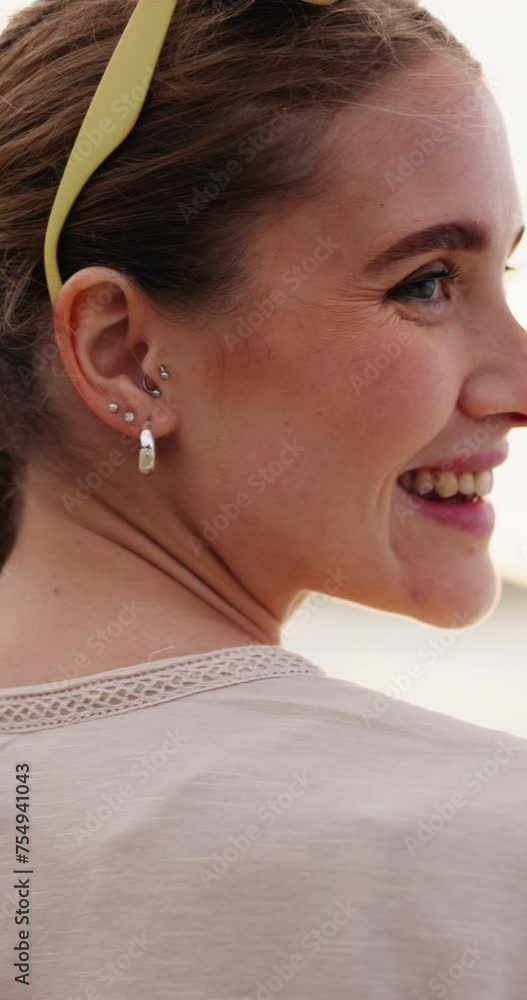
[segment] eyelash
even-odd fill
[[[437,304],[437,300],[417,297],[415,298],[407,292],[411,289],[419,288],[432,281],[444,281],[453,287],[463,272],[460,267],[445,265],[443,269],[432,271],[417,278],[413,281],[407,281],[397,286],[388,293],[387,298],[402,301],[407,300],[416,301],[423,303]],[[518,268],[507,265],[505,269],[505,273],[518,273]]]

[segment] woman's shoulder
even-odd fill
[[[527,874],[524,846],[527,838],[526,743],[508,734],[489,730],[392,699],[375,704],[378,693],[320,673],[265,679],[212,692],[205,698],[214,736],[214,761],[208,763],[207,786],[199,779],[199,802],[209,821],[203,825],[201,854],[206,856],[211,829],[217,846],[213,863],[201,866],[202,883],[220,899],[229,893],[233,877],[255,883],[265,869],[266,891],[306,912],[323,901],[352,907],[350,947],[359,966],[374,941],[386,958],[381,942],[415,958],[415,942],[421,942],[427,979],[460,959],[466,945],[480,946],[478,966],[493,983],[495,942],[517,934],[517,918]],[[229,738],[217,740],[220,729]],[[224,832],[218,839],[218,823]]]
[[[288,776],[305,775],[305,808],[310,812],[344,818],[355,824],[360,817],[381,821],[385,830],[393,826],[411,835],[419,820],[433,815],[437,809],[446,816],[494,814],[497,821],[507,815],[518,826],[523,812],[527,835],[527,809],[520,804],[527,777],[527,742],[505,732],[493,731],[400,701],[320,672],[266,679],[222,688],[196,698],[195,710],[201,702],[207,721],[207,731],[216,734],[214,743],[224,771],[254,787],[254,779],[278,785]]]
[[[266,727],[290,728],[296,731],[325,728],[326,740],[331,733],[336,746],[340,741],[355,742],[371,747],[389,742],[393,748],[399,747],[401,754],[419,748],[425,755],[442,753],[455,755],[485,752],[505,744],[509,749],[514,746],[514,754],[521,757],[527,750],[527,740],[503,731],[492,729],[441,713],[328,674],[313,663],[313,669],[304,673],[254,678],[254,683],[222,687],[214,692],[214,703],[225,709],[229,706],[265,723]]]

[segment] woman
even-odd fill
[[[4,504],[0,718],[2,775],[1,996],[12,1000],[25,983],[39,1000],[194,998],[230,1000],[465,997],[522,1000],[526,973],[525,744],[395,701],[375,712],[375,693],[326,676],[321,668],[280,648],[280,630],[307,590],[323,592],[444,627],[476,622],[495,604],[497,582],[489,558],[492,470],[506,458],[508,432],[527,420],[527,338],[506,305],[503,275],[521,232],[520,203],[502,120],[477,64],[443,26],[410,0],[182,2],[139,5],[131,0],[41,0],[13,19],[2,39],[2,365]],[[132,14],[133,19],[86,119],[93,96]]]

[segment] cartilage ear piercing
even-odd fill
[[[161,395],[161,390],[154,386],[151,388],[149,384],[151,381],[145,373],[143,380],[143,387],[152,397],[158,399]]]
[[[170,378],[170,374],[165,365],[160,365],[160,367],[161,379],[165,381],[169,379]]]
[[[117,413],[121,410],[119,404],[113,402],[111,403],[110,403],[108,408],[111,413]]]
[[[126,411],[123,415],[123,419],[128,423],[132,423],[136,418],[136,414],[131,411]]]

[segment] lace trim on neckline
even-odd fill
[[[52,681],[37,685],[0,690],[0,733],[26,733],[63,726],[122,713],[198,693],[210,689],[225,687],[254,680],[299,674],[324,675],[324,671],[301,656],[277,646],[257,645],[225,648],[202,654],[194,654],[172,659],[120,668],[81,678]]]

